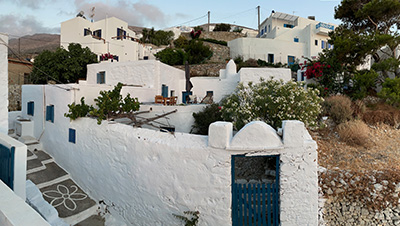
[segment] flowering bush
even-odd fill
[[[194,39],[195,39],[199,38],[201,34],[201,30],[197,30],[196,33],[193,29],[190,33],[191,38]]]
[[[316,126],[318,117],[321,111],[320,103],[324,100],[318,96],[319,91],[315,89],[303,89],[302,83],[290,82],[284,83],[283,80],[278,81],[270,79],[265,81],[261,79],[260,83],[254,84],[250,83],[246,86],[239,84],[235,93],[226,98],[222,103],[222,116],[224,120],[232,121],[237,130],[241,129],[244,125],[254,120],[259,120],[264,121],[275,128],[280,127],[283,120],[299,120],[303,122],[308,126]]]

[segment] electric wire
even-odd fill
[[[65,88],[55,84],[49,84],[61,89],[69,91],[72,89],[76,89],[75,88],[67,84],[62,83],[62,82],[57,79],[56,79],[39,68],[35,66],[32,63],[32,67],[36,68],[38,71],[57,82],[66,86],[72,87],[70,88]],[[17,53],[15,53],[13,49],[9,47],[9,45],[0,37],[1,44],[5,45],[21,62],[25,62],[21,58]],[[27,65],[24,65],[29,68],[31,68]]]

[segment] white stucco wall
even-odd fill
[[[0,133],[0,144],[1,144],[10,149],[13,147],[14,149],[14,174],[13,189],[14,193],[24,200],[25,200],[26,196],[25,184],[26,180],[26,171],[27,147],[26,145],[16,140],[5,134]]]
[[[288,82],[292,79],[291,74],[291,70],[288,68],[243,68],[239,71],[240,81],[241,82],[245,84],[249,82],[257,83],[259,82],[261,78],[265,80],[271,79],[272,78],[275,80],[281,80],[281,78],[284,82]]]
[[[102,63],[88,65],[87,82],[88,85],[92,85],[97,83],[97,73],[105,70],[105,84],[114,86],[120,82],[129,85],[136,85],[142,87],[126,87],[126,89],[130,89],[133,91],[132,96],[138,97],[140,102],[154,102],[155,95],[161,95],[161,87],[163,83],[168,86],[169,96],[171,90],[175,90],[175,95],[178,96],[178,103],[182,102],[182,91],[185,90],[185,75],[183,71],[154,60],[145,60],[147,61],[124,62]]]
[[[304,43],[284,40],[278,40],[263,38],[239,38],[228,42],[228,46],[230,49],[230,55],[233,59],[238,56],[242,56],[245,61],[250,58],[263,60],[268,61],[268,54],[274,54],[274,64],[279,62],[283,63],[288,63],[288,56],[294,56],[298,59],[302,58],[304,54],[304,50],[306,47]]]
[[[0,225],[5,226],[50,226],[50,224],[45,221],[40,215],[25,202],[25,200],[18,196],[6,185],[0,180]]]
[[[136,33],[128,28],[128,23],[115,17],[108,18],[94,22],[88,20],[81,17],[76,17],[61,23],[61,34],[60,38],[62,47],[67,48],[70,43],[80,43],[83,47],[87,47],[91,49],[91,51],[98,55],[109,53],[119,56],[119,61],[125,62],[126,61],[135,61],[139,60],[140,52],[143,52],[144,47],[136,41],[132,41],[130,38],[119,40],[115,38],[117,35],[117,28],[121,28],[126,31],[126,35],[132,37],[137,38]],[[90,35],[84,36],[84,29],[90,29],[92,32],[101,29],[101,40],[94,38]]]
[[[8,35],[1,33],[0,34],[0,133],[2,133],[7,134],[8,132],[8,46],[7,48],[8,42]]]
[[[312,141],[302,122],[286,122],[283,126],[283,138],[279,137],[273,129],[264,123],[260,122],[250,124],[233,136],[232,126],[223,126],[222,130],[210,128],[210,137],[189,134],[177,132],[173,134],[138,128],[121,124],[104,122],[98,126],[96,119],[84,118],[72,121],[62,116],[67,110],[65,102],[72,101],[75,91],[68,91],[52,86],[46,86],[44,90],[46,95],[44,103],[55,105],[55,123],[45,122],[43,135],[41,139],[44,149],[52,155],[57,163],[69,172],[74,180],[95,200],[105,200],[114,216],[134,225],[175,225],[180,223],[172,214],[180,214],[187,210],[196,210],[200,212],[200,225],[231,225],[231,155],[281,155],[281,183],[280,187],[281,203],[281,225],[316,225],[318,210],[316,142]],[[42,86],[23,86],[23,94],[35,100],[41,99],[33,95],[41,94]],[[68,128],[76,129],[76,144],[68,142]],[[36,110],[44,108],[35,103],[35,116],[40,115]],[[35,130],[42,131],[39,124]],[[163,108],[156,106],[155,111]]]

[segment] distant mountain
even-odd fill
[[[52,51],[59,47],[60,47],[60,35],[56,34],[36,34],[32,35],[24,36],[18,39],[9,39],[9,46],[15,53],[19,53],[24,57],[31,57],[36,55],[40,53],[45,50],[49,50]],[[9,55],[15,57],[10,50],[9,51]]]

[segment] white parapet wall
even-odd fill
[[[14,176],[13,185],[13,189],[16,195],[20,196],[24,201],[26,197],[25,182],[26,184],[26,175],[27,153],[27,146],[24,144],[12,138],[7,135],[0,133],[0,144],[4,145],[6,147],[11,149],[13,146],[14,150],[14,170],[13,174]]]
[[[1,33],[0,34],[0,133],[2,133],[7,134],[8,132],[8,46],[8,35]]]
[[[38,213],[27,204],[26,205],[25,200],[18,196],[6,185],[0,180],[0,225],[5,226],[50,226],[50,224],[45,221]]]

